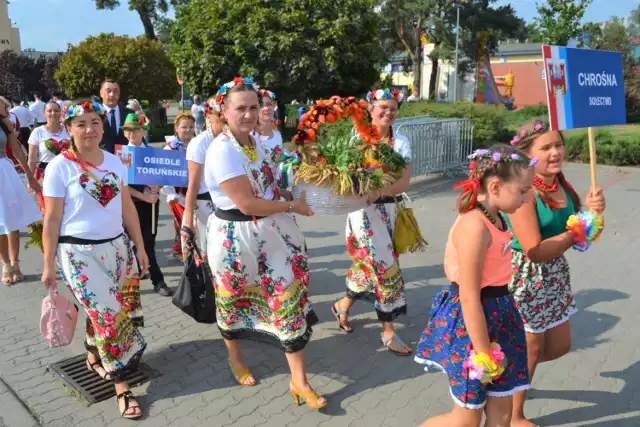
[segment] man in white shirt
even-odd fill
[[[9,111],[14,114],[17,118],[20,124],[19,135],[19,140],[25,147],[28,152],[28,146],[27,142],[30,136],[31,132],[31,127],[35,121],[35,117],[28,108],[21,105],[15,100],[13,103],[14,107]]]
[[[115,151],[115,145],[127,145],[128,141],[125,137],[123,132],[120,128],[124,123],[126,116],[133,111],[123,106],[118,105],[120,94],[120,89],[118,83],[111,79],[107,79],[101,84],[100,94],[103,104],[103,108],[106,115],[103,124],[104,134],[100,144],[100,148],[113,154]]]
[[[36,119],[38,126],[46,124],[46,118],[44,114],[45,107],[45,103],[41,99],[40,93],[34,93],[34,102],[29,107],[29,109]]]
[[[52,100],[56,102],[60,107],[60,108],[62,112],[63,105],[63,101],[61,97],[59,92],[54,92],[52,95]]]

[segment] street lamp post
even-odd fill
[[[457,10],[456,36],[455,62],[454,67],[453,101],[456,102],[457,100],[457,96],[458,92],[457,91],[458,73],[459,53],[459,44],[460,22],[460,9],[462,6],[459,2],[454,0],[454,6]]]

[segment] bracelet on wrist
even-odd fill
[[[494,342],[495,343],[491,343],[491,349],[489,354],[485,353],[477,353],[473,350],[471,350],[469,357],[463,361],[463,367],[468,370],[469,379],[474,380],[478,380],[483,384],[490,383],[500,377],[504,371],[506,363],[505,355],[499,344]]]
[[[294,203],[292,200],[290,203],[289,201],[289,205],[288,214],[292,214],[293,213]]]
[[[604,228],[601,219],[593,212],[585,210],[582,210],[577,213],[569,217],[567,221],[566,228],[571,235],[574,242],[573,249],[584,252],[590,247],[592,243],[598,240]]]

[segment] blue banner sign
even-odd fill
[[[546,45],[542,47],[546,77],[547,95],[551,129],[560,131],[568,129],[626,124],[626,113],[622,56],[617,52],[559,47]]]
[[[169,150],[159,149],[151,147],[141,147],[117,145],[115,153],[122,161],[128,169],[128,184],[134,184],[153,185],[181,187],[188,187],[188,172],[185,151]]]

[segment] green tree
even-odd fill
[[[159,13],[164,14],[168,12],[170,6],[175,6],[186,3],[190,0],[128,0],[129,10],[137,12],[143,25],[145,34],[149,39],[156,39],[154,24],[160,16]],[[96,8],[100,10],[106,9],[112,10],[121,5],[119,0],[95,0]]]
[[[460,5],[460,56],[459,70],[462,75],[471,69],[478,54],[477,33],[483,30],[489,30],[489,51],[494,52],[497,48],[498,42],[510,38],[521,38],[526,31],[524,21],[518,18],[510,5],[494,7],[495,0],[399,0],[379,0],[379,12],[384,22],[382,37],[387,54],[393,49],[402,49],[407,53],[414,78],[414,87],[420,88],[423,50],[421,35],[425,34],[429,42],[434,44],[434,48],[429,55],[433,65],[429,82],[429,98],[435,98],[439,64],[440,60],[453,60],[455,55],[455,34],[457,19],[456,3]]]
[[[45,64],[45,60],[34,60],[27,56],[17,55],[15,52],[8,50],[0,52],[0,94],[11,97],[15,99],[23,99],[30,96],[35,92],[43,93],[48,89],[41,81]]]
[[[571,39],[575,39],[581,36],[582,28],[580,23],[584,16],[586,9],[593,0],[546,0],[546,4],[537,4],[537,10],[539,15],[536,22],[541,31],[543,43],[553,45],[566,46]]]
[[[616,51],[622,53],[623,61],[623,70],[627,108],[630,113],[640,110],[640,78],[637,69],[639,64],[632,51],[631,41],[633,37],[634,24],[632,19],[626,21],[617,17],[614,17],[608,21],[601,23],[587,23],[584,28],[586,32],[589,32],[589,47],[593,49]]]
[[[378,18],[374,11],[374,0],[273,0],[268,2],[261,0],[191,0],[188,4],[176,8],[176,21],[171,30],[171,56],[191,92],[205,94],[215,93],[219,85],[238,75],[254,76],[261,85],[272,90],[283,100],[325,97],[333,94],[344,95],[361,94],[377,81],[379,73],[376,67],[382,62],[382,51],[378,38]]]
[[[89,37],[76,46],[71,46],[66,54],[61,58],[59,68],[55,74],[55,79],[70,98],[99,94],[100,85],[105,78],[112,78],[119,83],[121,90],[121,97],[125,99],[129,95],[152,102],[171,97],[176,93],[177,87],[175,69],[160,43],[142,36],[133,38],[111,34],[102,34],[96,37]]]
[[[524,33],[519,40],[520,42],[535,43],[543,43],[543,37],[541,33],[540,29],[536,23],[535,23],[530,23],[526,25]]]

